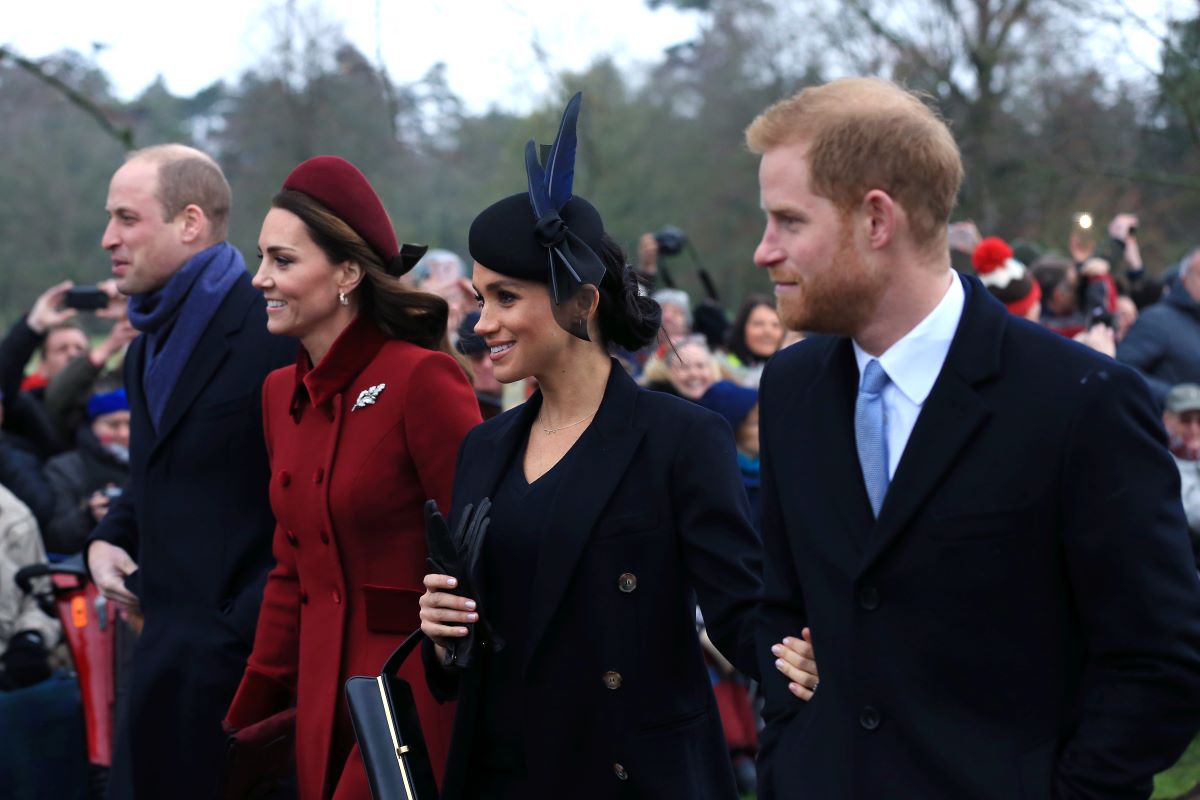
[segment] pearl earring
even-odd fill
[[[339,290],[338,297],[339,303],[344,306],[348,305],[349,303],[347,295],[343,292]]]

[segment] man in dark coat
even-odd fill
[[[759,797],[959,799],[1148,798],[1153,774],[1174,762],[1200,726],[1200,584],[1190,555],[1177,478],[1152,399],[1134,371],[1006,312],[978,282],[950,270],[945,228],[963,174],[958,150],[945,124],[917,98],[883,80],[850,79],[807,90],[766,110],[747,130],[748,144],[762,156],[759,176],[767,226],[754,258],[775,283],[781,316],[790,328],[825,332],[779,354],[767,368],[760,387],[766,596],[760,626],[760,653],[808,627],[819,672],[782,649],[784,668],[765,663],[766,718]]]
[[[1183,383],[1200,383],[1200,247],[1196,247],[1183,261],[1176,286],[1165,298],[1144,310],[1117,347],[1117,359],[1139,370],[1162,405],[1171,387]]]
[[[252,286],[240,254],[224,240],[231,194],[217,163],[203,153],[178,145],[163,145],[134,153],[112,177],[107,201],[108,223],[101,243],[110,253],[119,291],[130,296],[129,318],[141,332],[126,355],[125,379],[131,413],[130,480],[90,538],[86,553],[91,574],[106,597],[140,608],[146,621],[133,658],[128,710],[119,729],[110,788],[110,798],[211,798],[218,795],[224,740],[220,722],[238,684],[251,648],[264,580],[270,567],[273,522],[268,503],[269,471],[261,427],[261,386],[268,371],[294,360],[295,343],[267,332],[264,299]]]

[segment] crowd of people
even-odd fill
[[[216,797],[256,761],[229,762],[228,737],[253,755],[260,731],[284,729],[297,759],[278,796],[367,798],[369,777],[341,688],[352,675],[374,675],[407,633],[425,631],[422,654],[404,665],[443,798],[586,797],[962,797],[1138,796],[1155,770],[1170,765],[1200,723],[1200,247],[1160,271],[1142,263],[1136,214],[1119,209],[1101,236],[1078,224],[1063,253],[948,222],[963,171],[941,119],[913,95],[881,80],[847,80],[816,87],[767,109],[750,127],[767,227],[753,258],[776,289],[730,308],[692,298],[665,278],[656,236],[642,235],[632,265],[604,228],[600,210],[550,178],[573,166],[527,160],[529,186],[484,208],[470,228],[470,258],[402,243],[367,177],[344,159],[323,155],[296,166],[266,209],[252,269],[225,239],[231,192],[215,160],[182,144],[136,150],[112,176],[102,243],[113,263],[92,313],[72,308],[70,281],[43,291],[0,343],[0,691],[17,692],[45,680],[61,659],[61,629],[11,579],[24,564],[77,557],[139,635],[127,672],[109,788],[113,798]],[[488,519],[480,551],[428,568],[429,499],[459,528]],[[558,135],[574,137],[574,99]]]

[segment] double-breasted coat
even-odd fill
[[[271,506],[278,520],[273,543],[277,564],[268,577],[253,650],[226,723],[235,730],[296,704],[298,788],[301,798],[366,798],[370,796],[344,700],[343,685],[350,676],[376,674],[397,644],[418,626],[427,552],[422,508],[428,497],[449,506],[457,449],[466,432],[480,421],[477,401],[462,369],[452,356],[386,337],[372,322],[359,317],[344,331],[315,368],[303,351],[296,365],[272,372],[263,388],[264,426],[271,466]],[[445,761],[453,710],[438,705],[425,690],[421,661],[414,656],[399,673],[411,682],[435,769]]]
[[[533,797],[705,799],[737,797],[722,727],[698,642],[694,614],[697,598],[712,639],[726,656],[754,675],[753,616],[760,593],[760,548],[737,466],[733,434],[724,419],[685,400],[641,388],[613,361],[603,401],[592,423],[562,465],[561,488],[545,511],[545,526],[532,583],[521,676],[524,744]],[[454,515],[492,493],[514,458],[518,458],[541,403],[537,392],[526,404],[488,421],[469,434],[462,448],[454,489]],[[478,668],[452,674],[440,670],[428,645],[423,652],[432,688],[442,698],[458,697],[454,736],[444,782],[443,800],[462,798],[469,782],[481,680]]]

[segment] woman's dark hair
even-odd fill
[[[753,353],[746,342],[745,333],[750,317],[756,308],[763,306],[769,307],[772,311],[776,311],[774,302],[762,295],[749,295],[740,308],[730,329],[727,348],[743,365],[752,366],[765,362],[767,358]]]
[[[658,303],[649,297],[641,294],[633,269],[628,265],[622,248],[605,233],[600,240],[597,254],[605,264],[607,271],[599,292],[598,320],[601,332],[606,344],[613,344],[630,351],[636,351],[656,340],[661,324],[661,308]]]
[[[349,225],[308,195],[294,190],[283,190],[272,199],[272,206],[294,213],[304,224],[309,235],[333,264],[354,261],[364,269],[364,277],[356,290],[359,312],[392,338],[403,340],[431,350],[438,350],[452,354],[447,335],[448,305],[443,298],[403,286],[397,278],[387,273],[380,257]]]

